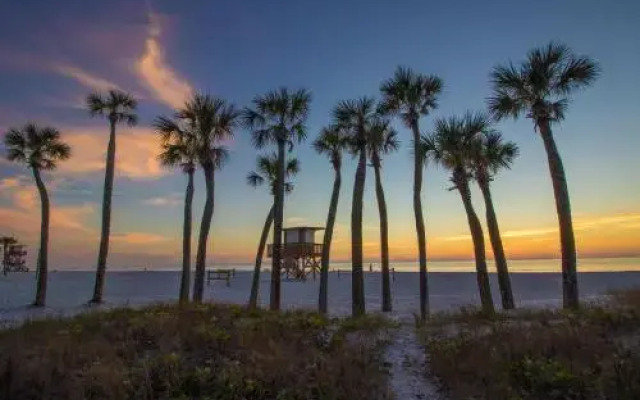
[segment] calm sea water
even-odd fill
[[[640,258],[584,258],[579,260],[578,266],[579,272],[611,272],[640,271]],[[560,259],[529,259],[525,260],[509,260],[509,267],[511,272],[530,273],[559,272],[561,268]],[[464,260],[460,261],[428,261],[428,271],[437,272],[475,272],[475,264],[473,260]],[[391,262],[391,266],[397,271],[412,272],[418,271],[418,262]],[[235,268],[239,270],[253,270],[253,264],[232,264],[218,263],[214,261],[214,268]],[[333,262],[330,268],[343,270],[352,268],[350,263]],[[380,269],[380,262],[365,262],[365,271],[371,266],[374,271]],[[488,260],[488,267],[490,272],[495,272],[495,266],[492,260]],[[263,268],[270,268],[270,259],[263,261]],[[126,268],[126,270],[144,270],[144,266],[137,266],[132,268]],[[146,270],[157,270],[153,266],[149,265]],[[115,269],[125,269],[123,268],[111,268]]]

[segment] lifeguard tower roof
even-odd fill
[[[303,226],[299,226],[301,227],[295,227],[283,228],[283,231],[300,230],[323,230],[326,228],[322,227]]]

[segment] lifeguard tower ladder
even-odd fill
[[[284,241],[282,249],[282,260],[281,273],[285,274],[287,278],[301,280],[305,280],[310,272],[316,279],[316,273],[320,271],[320,264],[323,248],[323,244],[319,243],[315,243],[315,232],[325,228],[319,227],[310,227],[306,226],[302,227],[287,228],[283,229],[284,235]],[[270,259],[273,255],[273,244],[268,244],[268,256]]]

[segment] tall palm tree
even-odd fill
[[[102,213],[102,220],[101,235],[97,266],[95,285],[91,303],[101,303],[103,297],[104,279],[106,268],[109,245],[111,214],[111,206],[115,165],[116,143],[116,124],[125,123],[133,127],[137,122],[137,117],[135,113],[137,106],[137,102],[130,94],[115,90],[111,90],[105,95],[98,93],[90,94],[86,100],[87,108],[91,116],[104,116],[109,122],[110,132],[106,160]]]
[[[276,153],[271,154],[258,157],[257,162],[257,170],[250,173],[247,177],[247,182],[250,186],[255,187],[268,183],[271,195],[275,197],[278,159]],[[249,302],[249,307],[255,309],[257,306],[260,277],[260,272],[264,250],[268,236],[274,217],[275,202],[273,202],[264,224],[256,256]],[[285,178],[296,175],[299,171],[299,164],[297,158],[288,158],[285,169]],[[294,187],[291,182],[285,182],[285,192],[290,193]]]
[[[372,124],[370,131],[367,137],[367,149],[369,154],[369,158],[374,169],[375,178],[376,194],[378,204],[380,223],[381,247],[382,281],[382,312],[388,312],[392,311],[392,304],[390,282],[389,253],[388,238],[388,222],[386,202],[383,188],[381,175],[382,161],[381,155],[390,153],[398,150],[399,146],[398,134],[390,125],[388,120],[380,119]]]
[[[535,130],[539,132],[545,147],[552,181],[559,224],[562,259],[563,301],[565,308],[578,308],[579,301],[576,261],[576,251],[569,194],[563,164],[553,136],[551,126],[563,120],[569,103],[569,97],[572,92],[592,84],[599,75],[599,65],[588,57],[577,56],[567,47],[561,44],[551,43],[544,47],[531,50],[524,61],[518,67],[511,64],[494,67],[491,75],[493,94],[488,100],[489,109],[498,121],[510,117],[515,119],[524,114],[533,121]]]
[[[37,262],[37,286],[35,300],[33,305],[40,307],[45,305],[46,298],[48,263],[48,248],[50,205],[47,190],[41,176],[41,171],[50,171],[55,169],[58,161],[65,160],[71,156],[71,147],[62,141],[60,133],[57,129],[50,127],[40,127],[34,124],[28,124],[20,129],[11,129],[6,133],[4,141],[7,152],[7,160],[27,165],[32,171],[41,200],[41,222],[40,245]]]
[[[469,181],[471,174],[469,166],[473,150],[474,141],[488,129],[489,123],[487,117],[481,114],[474,115],[469,113],[461,118],[455,116],[448,119],[436,119],[434,134],[423,136],[421,145],[427,157],[451,172],[451,181],[460,194],[467,216],[473,242],[476,266],[477,280],[483,311],[487,313],[493,313],[494,309],[487,268],[483,232],[480,221],[472,205]]]
[[[13,237],[7,236],[4,236],[0,237],[0,243],[2,246],[3,253],[2,260],[3,271],[3,275],[7,276],[8,266],[8,252],[9,246],[17,243],[17,240]]]
[[[256,96],[253,100],[253,108],[247,107],[243,112],[243,118],[245,126],[252,131],[253,143],[255,147],[259,149],[271,144],[277,144],[278,161],[275,197],[272,266],[270,301],[270,309],[277,311],[280,307],[280,273],[282,261],[282,231],[284,211],[285,171],[286,158],[285,153],[285,147],[289,145],[289,150],[293,149],[294,142],[302,142],[306,137],[306,122],[311,100],[311,94],[305,89],[290,91],[285,87],[260,96]]]
[[[176,114],[176,118],[184,126],[189,127],[196,143],[196,155],[198,162],[204,173],[206,198],[201,221],[196,256],[195,274],[193,288],[193,301],[202,302],[204,290],[204,279],[206,264],[207,243],[214,211],[215,171],[221,169],[228,157],[228,151],[223,142],[233,137],[234,131],[239,114],[233,104],[228,104],[225,100],[204,94],[195,94]]]
[[[363,315],[365,311],[364,284],[363,275],[363,253],[362,222],[364,189],[366,177],[367,143],[367,136],[377,116],[374,99],[370,97],[363,97],[356,100],[347,100],[339,102],[333,111],[333,117],[337,126],[349,134],[350,152],[358,158],[358,162],[355,175],[351,215],[352,277],[352,314],[356,316]]]
[[[187,176],[187,184],[185,192],[183,232],[182,270],[179,297],[179,303],[187,303],[189,299],[190,287],[192,219],[192,204],[194,193],[194,175],[198,159],[198,144],[192,126],[185,125],[182,121],[169,119],[161,116],[154,121],[154,126],[159,135],[162,150],[158,157],[162,165],[169,167],[180,167]]]
[[[341,129],[336,126],[330,126],[322,129],[318,138],[314,141],[313,146],[317,153],[328,157],[334,170],[334,181],[323,241],[323,246],[321,260],[321,269],[318,307],[320,313],[326,314],[328,301],[328,277],[331,245],[338,203],[341,184],[341,176],[342,154],[348,147],[348,137]]]
[[[514,160],[518,156],[519,150],[516,144],[512,142],[504,142],[501,133],[491,130],[476,141],[472,155],[472,164],[473,176],[477,182],[484,198],[488,231],[493,251],[497,271],[503,309],[513,309],[515,306],[508,268],[490,189],[490,183],[500,169],[506,169],[510,168]]]
[[[424,163],[424,155],[419,145],[420,139],[420,132],[419,123],[420,117],[428,115],[432,109],[437,108],[437,98],[441,91],[443,85],[441,79],[434,75],[425,75],[417,73],[408,68],[398,67],[395,72],[394,77],[383,83],[380,88],[382,95],[382,99],[379,109],[385,115],[399,115],[406,126],[411,129],[414,148],[414,168],[413,201],[419,256],[420,315],[422,320],[426,319],[429,313],[428,279],[427,270],[426,236],[421,202],[422,178],[422,170]]]

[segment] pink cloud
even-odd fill
[[[192,94],[193,90],[189,83],[178,75],[167,62],[165,56],[165,52],[160,43],[159,37],[161,32],[157,14],[149,13],[150,23],[148,34],[145,44],[145,49],[143,53],[136,63],[136,68],[140,76],[143,78],[144,82],[158,100],[174,108],[180,108]]]
[[[120,127],[117,133],[116,162],[116,173],[120,176],[136,179],[158,178],[166,174],[166,170],[162,168],[157,159],[160,149],[156,134],[151,128],[143,127]],[[65,174],[83,174],[104,171],[108,136],[108,128],[105,122],[105,127],[72,127],[61,129],[65,141],[72,147],[73,155],[70,159],[60,164],[59,170]]]
[[[107,91],[113,89],[123,90],[118,85],[114,83],[102,78],[85,71],[80,68],[70,65],[58,64],[53,66],[53,69],[57,72],[65,76],[75,80],[84,86],[95,91]]]

